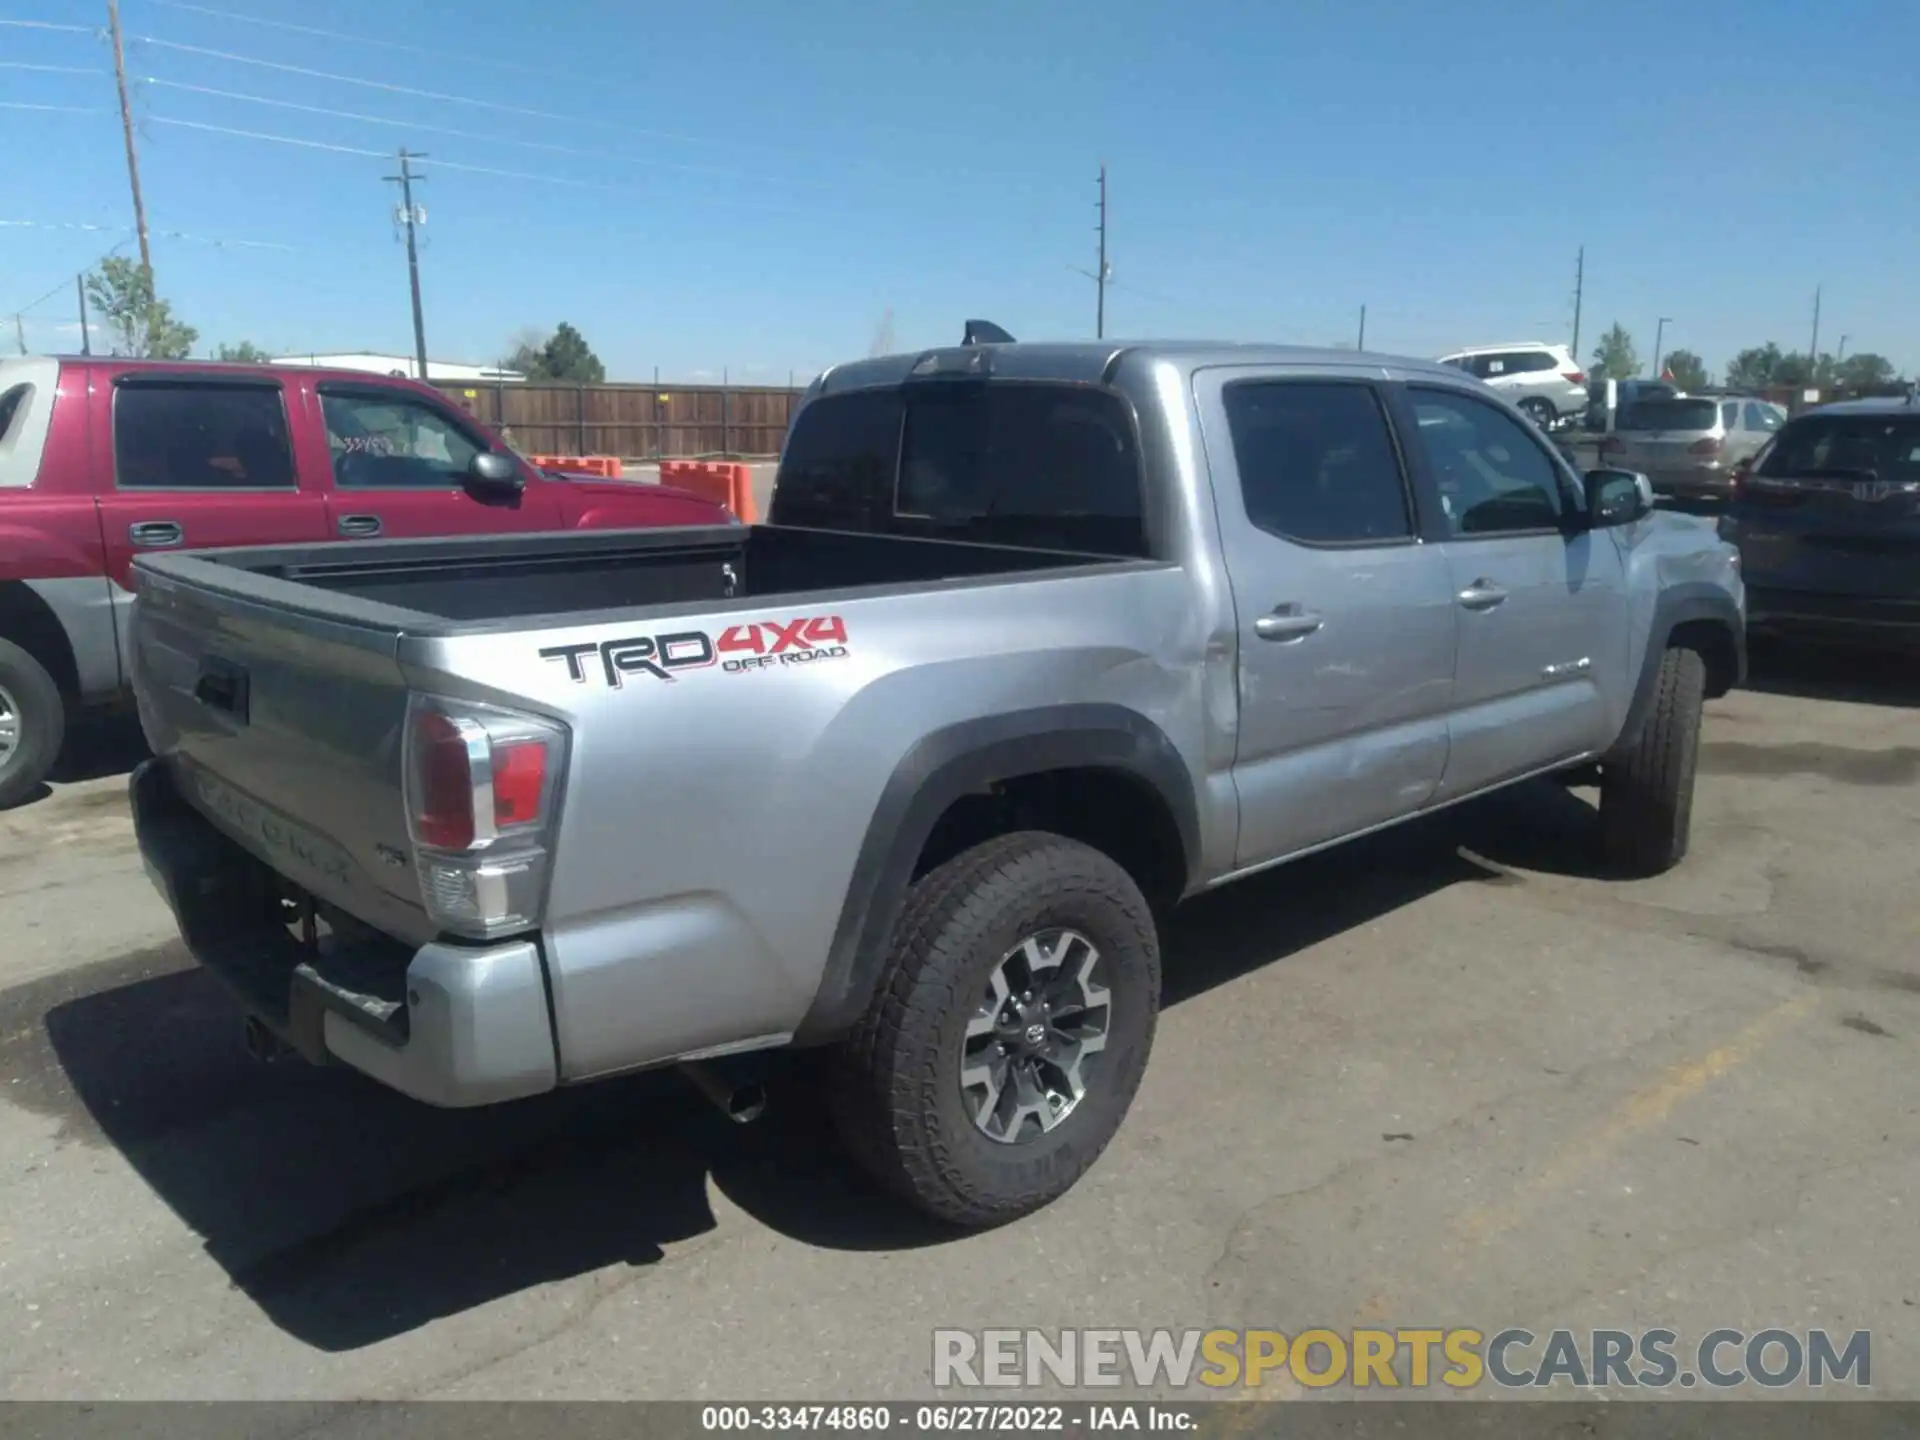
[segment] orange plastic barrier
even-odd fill
[[[743,463],[663,460],[660,464],[660,482],[692,491],[726,506],[745,524],[757,523],[757,511],[750,467]]]
[[[535,455],[527,457],[536,467],[597,476],[603,478],[622,478],[624,474],[622,462],[618,457],[596,456],[576,456]]]

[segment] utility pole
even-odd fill
[[[1657,380],[1661,375],[1660,363],[1663,349],[1664,326],[1671,322],[1671,317],[1658,317],[1656,333],[1656,343],[1653,357],[1652,374],[1653,378]]]
[[[80,330],[82,345],[82,355],[91,356],[89,323],[84,280],[84,275],[76,275],[76,288],[79,306]]]
[[[24,335],[23,316],[17,312],[15,318],[16,337],[20,355],[24,356],[28,353]]]
[[[1103,162],[1099,168],[1098,231],[1098,271],[1096,277],[1097,295],[1096,338],[1104,338],[1104,295],[1108,274],[1106,252],[1107,230],[1107,195],[1106,168]]]
[[[403,145],[398,152],[400,175],[384,177],[401,185],[402,211],[409,271],[413,324],[419,380],[424,384],[428,379],[428,366],[417,255],[416,226],[424,221],[424,214],[413,204],[412,183],[426,178],[413,173],[410,162],[427,158],[424,154],[408,151]]]
[[[1817,285],[1814,298],[1812,326],[1812,334],[1809,350],[1809,372],[1807,382],[1809,386],[1817,385],[1817,370],[1818,342],[1821,296],[1821,287]]]
[[[1577,366],[1579,362],[1579,346],[1582,311],[1584,276],[1584,244],[1577,251],[1576,266],[1576,282],[1574,294],[1574,313],[1571,349]]]
[[[144,210],[125,70],[123,41],[117,0],[108,0],[107,6],[125,150],[142,265],[151,286],[152,272],[147,223]]]
[[[1836,359],[1836,363],[1844,362],[1848,342],[1851,337],[1847,334],[1843,334],[1840,338]]]
[[[1360,306],[1359,315],[1359,328],[1356,349],[1360,351],[1365,351],[1365,340],[1367,307],[1364,303]]]

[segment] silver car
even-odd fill
[[[1613,432],[1599,443],[1603,463],[1647,475],[1656,493],[1691,499],[1724,499],[1731,493],[1733,469],[1742,461],[1752,458],[1788,418],[1781,407],[1751,396],[1679,396],[1639,400],[1620,413]]]

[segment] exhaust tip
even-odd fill
[[[286,1053],[287,1046],[258,1018],[249,1016],[244,1020],[243,1037],[246,1050],[250,1057],[262,1063],[272,1063]]]
[[[748,1084],[736,1088],[729,1098],[725,1112],[735,1123],[747,1124],[759,1119],[765,1112],[767,1099],[764,1087],[758,1084]]]
[[[767,1101],[765,1086],[755,1081],[737,1081],[703,1062],[684,1062],[678,1067],[710,1103],[731,1122],[744,1125],[759,1119],[765,1112]]]

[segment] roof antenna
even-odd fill
[[[966,320],[962,346],[974,346],[986,344],[1005,344],[1016,343],[1013,337],[1003,329],[987,321],[979,319]]]

